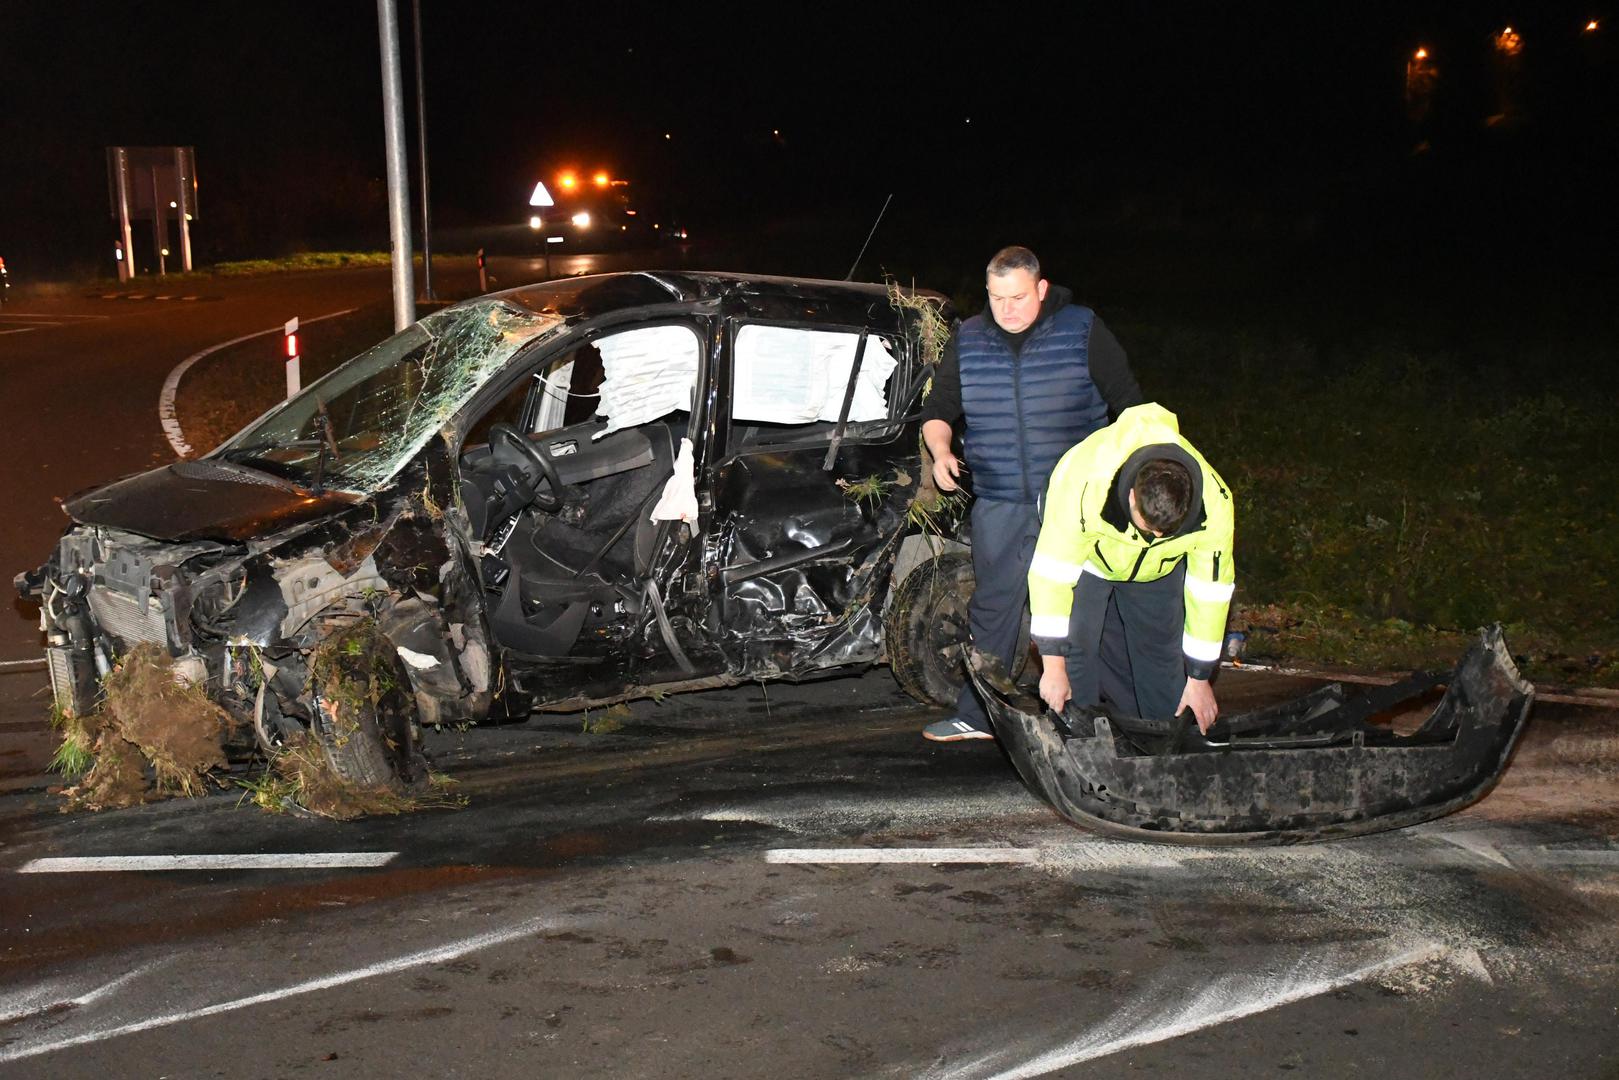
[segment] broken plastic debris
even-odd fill
[[[401,659],[414,670],[428,670],[438,666],[439,661],[434,657],[408,649],[402,646],[395,645],[395,650]]]

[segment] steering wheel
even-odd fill
[[[548,483],[550,491],[542,492],[532,480],[528,485],[529,491],[521,493],[528,496],[530,503],[545,512],[555,512],[563,506],[562,485],[559,473],[554,462],[542,447],[522,434],[509,424],[499,423],[491,426],[488,433],[492,452],[499,444],[516,452],[518,456],[531,465]]]

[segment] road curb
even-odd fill
[[[1220,664],[1224,669],[1369,685],[1391,685],[1410,677],[1410,672],[1390,673],[1361,673],[1294,667],[1280,664],[1248,663],[1235,663],[1227,661]],[[1535,701],[1599,708],[1619,709],[1619,691],[1601,687],[1579,688],[1536,683]]]
[[[165,436],[177,455],[184,459],[196,453],[186,440],[176,412],[176,402],[179,383],[188,370],[199,361],[214,353],[249,340],[283,331],[284,327],[279,325],[265,330],[250,333],[210,346],[191,355],[177,365],[166,378],[160,396],[158,414]],[[351,308],[299,321],[302,326],[352,313],[359,309]]]

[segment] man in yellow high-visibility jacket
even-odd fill
[[[1054,468],[1043,507],[1043,520],[1028,579],[1032,637],[1043,657],[1040,697],[1057,712],[1071,699],[1084,706],[1105,701],[1129,715],[1168,719],[1188,707],[1205,733],[1219,712],[1209,680],[1218,666],[1234,579],[1233,544],[1234,512],[1230,489],[1196,449],[1179,434],[1176,416],[1154,402],[1127,408],[1116,421],[1070,449]]]

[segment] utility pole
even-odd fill
[[[431,265],[431,227],[424,71],[420,0],[412,0],[415,56],[416,93],[420,188],[421,195],[422,243],[424,267],[424,295],[429,302],[435,299]]]
[[[394,318],[394,330],[399,332],[415,322],[415,301],[412,246],[409,219],[408,179],[404,138],[404,114],[395,0],[377,0],[383,93]]]
[[[109,151],[112,161],[119,222],[119,240],[116,247],[120,282],[126,282],[136,275],[130,212],[129,168],[127,149],[121,146]]]

